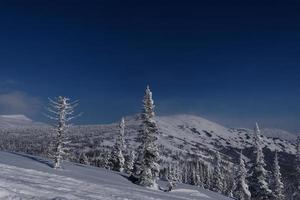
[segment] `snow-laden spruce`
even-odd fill
[[[89,162],[89,161],[88,157],[87,157],[85,152],[81,152],[79,156],[79,163],[87,165],[91,164]]]
[[[131,152],[127,153],[125,161],[124,168],[125,172],[131,175],[133,171],[134,167],[134,163],[136,155],[134,150],[130,151]]]
[[[223,170],[225,171],[221,172],[224,174],[223,187],[223,194],[224,194],[229,197],[233,198],[233,192],[235,185],[235,175],[234,166],[229,163],[228,163],[227,167],[226,164]]]
[[[119,125],[119,133],[117,138],[116,139],[115,146],[114,144],[111,160],[112,158],[112,165],[113,163],[112,169],[116,171],[123,172],[124,168],[124,164],[125,160],[123,155],[125,146],[124,140],[125,126],[125,122],[124,118],[122,118]]]
[[[265,169],[266,163],[265,165],[264,157],[261,145],[260,136],[260,130],[258,125],[256,122],[256,125],[254,129],[254,134],[253,141],[255,157],[251,172],[252,172],[249,183],[249,187],[251,194],[251,199],[256,200],[268,200],[272,199],[271,197],[272,193],[269,187],[267,180],[267,172]]]
[[[235,197],[240,200],[250,200],[251,198],[251,194],[249,190],[247,182],[246,183],[247,172],[243,158],[243,155],[241,150],[240,155],[239,164],[236,179],[236,181],[234,189],[234,197]]]
[[[222,193],[223,189],[223,179],[224,179],[223,175],[221,171],[221,159],[220,155],[218,151],[216,151],[214,162],[214,168],[212,176],[213,176],[212,179],[211,186],[211,190],[220,193]]]
[[[298,136],[296,144],[296,160],[295,164],[296,166],[295,165],[296,171],[296,189],[293,195],[293,198],[296,199],[300,199],[300,136]]]
[[[273,186],[272,184],[273,190],[273,199],[276,200],[284,200],[285,198],[283,192],[284,187],[283,183],[281,179],[282,179],[282,175],[281,175],[279,163],[278,158],[278,154],[276,150],[275,152],[273,168]]]
[[[138,147],[136,151],[137,153],[135,154],[133,168],[130,178],[133,182],[137,182],[137,179],[138,181],[141,174],[142,168],[141,170],[142,165],[143,155],[143,143],[141,143]],[[141,142],[143,141],[143,137],[144,137],[141,133],[139,134]]]
[[[75,117],[74,112],[74,108],[78,106],[78,101],[70,102],[70,99],[66,97],[59,96],[59,97],[54,100],[53,100],[49,98],[49,106],[47,109],[50,114],[51,115],[47,115],[50,119],[55,121],[54,126],[55,137],[51,144],[51,146],[49,156],[53,159],[54,163],[53,167],[55,168],[59,168],[61,167],[61,163],[64,158],[67,154],[69,149],[68,145],[70,142],[67,137],[67,132],[70,127],[69,122]]]
[[[140,173],[138,177],[137,183],[143,186],[156,188],[157,186],[156,181],[158,177],[160,167],[158,162],[160,158],[158,148],[157,142],[158,138],[158,128],[156,122],[154,118],[155,115],[154,110],[154,103],[152,97],[152,93],[148,85],[144,94],[143,104],[143,111],[141,115],[142,121],[141,133],[142,141],[142,147],[139,153],[139,159],[141,159]]]
[[[167,178],[166,176],[168,182],[167,186],[167,190],[165,191],[169,191],[168,192],[173,190],[176,185],[177,181],[178,181],[177,176],[176,172],[177,174],[177,172],[175,167],[173,163],[169,163],[167,169],[168,167],[167,172],[168,170],[167,176]]]

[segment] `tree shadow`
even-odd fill
[[[46,165],[52,168],[53,168],[53,164],[49,161],[45,160],[41,158],[30,155],[25,154],[16,152],[9,152],[16,155],[21,156],[25,158],[31,159],[32,160]]]
[[[127,176],[123,175],[122,176],[130,181],[135,184],[139,183],[138,182],[138,178],[131,174],[132,175]]]

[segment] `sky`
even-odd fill
[[[300,1],[217,1],[213,0],[201,1],[154,1],[118,1],[36,0],[0,1],[0,114],[24,114],[38,121],[45,121],[44,115],[47,98],[61,95],[80,100],[80,105],[77,110],[84,113],[76,122],[82,124],[109,123],[119,120],[123,116],[132,115],[141,111],[143,94],[148,83],[152,89],[157,115],[188,114],[195,114],[231,127],[252,127],[257,120],[263,127],[281,128],[297,134],[300,130]]]

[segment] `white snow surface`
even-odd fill
[[[181,184],[173,191],[167,192],[145,188],[134,184],[127,180],[127,175],[103,169],[67,162],[63,163],[63,169],[57,170],[53,169],[48,165],[52,165],[49,160],[25,154],[16,153],[0,152],[0,200],[60,200],[111,200],[171,200],[223,200],[230,199],[219,194],[207,190],[192,186]]]
[[[297,138],[297,135],[295,134],[290,133],[284,130],[272,128],[265,128],[261,130],[263,134],[264,135],[269,137],[278,138],[286,140],[293,142],[295,142]]]
[[[177,147],[181,146],[184,150],[190,151],[196,147],[199,149],[218,149],[221,147],[233,147],[239,149],[252,146],[252,142],[253,130],[240,128],[241,129],[228,128],[218,124],[197,116],[191,115],[174,115],[172,116],[157,117],[157,121],[159,129],[162,134],[161,141],[166,146],[175,146]],[[288,153],[295,153],[295,149],[287,139],[293,140],[292,134],[285,131],[281,131],[277,129],[266,129],[266,134],[264,128],[261,132],[262,147],[268,148],[272,151],[280,151]]]

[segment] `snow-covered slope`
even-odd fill
[[[157,119],[160,131],[161,131],[164,142],[172,143],[173,146],[180,146],[186,150],[207,148],[213,150],[219,150],[223,148],[230,147],[241,149],[252,146],[252,142],[253,130],[247,129],[241,129],[228,128],[200,117],[191,115],[177,115],[173,116],[159,117]],[[284,139],[285,138],[293,139],[293,135],[285,131],[280,131],[277,129],[262,129],[261,135],[263,146],[273,151],[276,150],[288,153],[295,153],[295,148],[290,142]]]
[[[253,130],[240,128],[239,129],[229,128],[223,126],[200,117],[192,115],[175,115],[171,116],[156,117],[160,133],[160,141],[161,145],[174,150],[193,152],[200,151],[204,149],[215,150],[219,150],[224,147],[243,148],[252,146],[252,140]],[[90,138],[96,139],[100,137],[102,140],[102,145],[106,145],[111,146],[114,142],[114,137],[118,129],[118,123],[115,123],[107,125],[90,125],[73,127],[72,134],[77,135],[82,135],[83,132]],[[282,138],[292,138],[290,133],[283,131],[280,132],[276,129],[262,129],[262,134],[261,136],[264,147],[265,147],[273,151],[276,149],[283,152],[295,154],[294,146],[290,142]],[[141,122],[137,116],[125,117],[126,129],[126,139],[130,146],[136,147],[136,139]]]
[[[76,164],[67,162],[63,165],[65,169],[55,170],[49,167],[50,162],[42,158],[24,154],[9,153],[5,152],[0,152],[0,200],[13,200],[20,199],[25,200],[29,199],[44,200],[120,200],[192,200],[223,200],[230,199],[213,192],[196,187],[182,184],[177,187],[173,192],[166,192],[148,189],[133,184],[126,179],[126,174],[122,174],[103,169]]]
[[[266,128],[262,129],[263,136],[264,135],[268,137],[278,138],[286,140],[293,142],[295,142],[297,137],[297,135],[295,134],[290,133],[284,130],[272,128]]]

